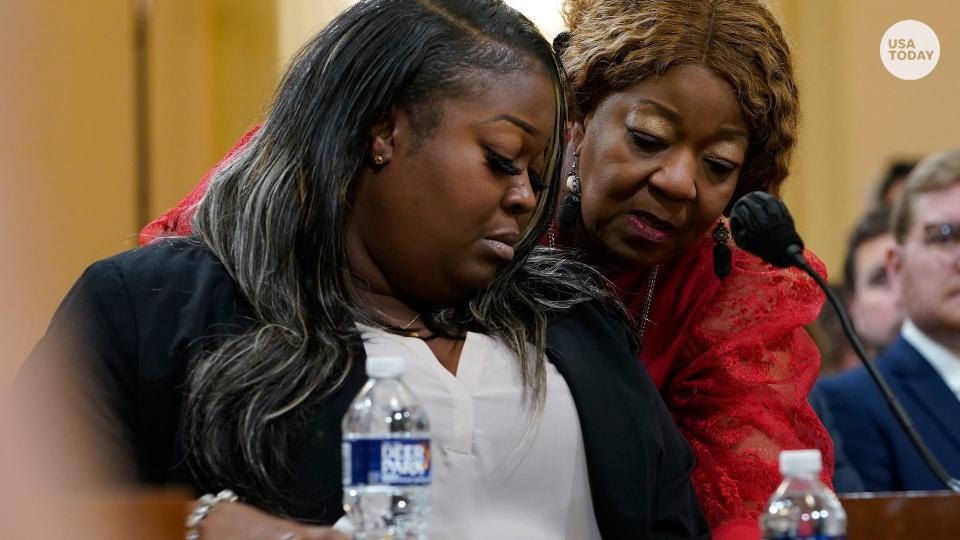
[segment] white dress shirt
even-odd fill
[[[903,338],[918,351],[921,355],[939,374],[951,391],[960,399],[960,357],[922,332],[909,318],[904,324],[901,331]]]
[[[431,426],[432,482],[430,489],[431,508],[427,535],[432,540],[447,539],[588,540],[600,538],[591,500],[583,442],[576,409],[567,384],[552,364],[547,361],[546,398],[542,411],[534,414],[524,405],[517,359],[501,341],[482,334],[468,333],[459,360],[456,376],[445,369],[423,340],[395,335],[369,327],[361,327],[367,356],[403,356],[406,360],[404,380],[425,407]]]

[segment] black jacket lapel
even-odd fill
[[[618,318],[594,304],[583,304],[566,316],[552,321],[547,334],[548,357],[567,382],[576,406],[583,437],[595,515],[602,536],[607,539],[632,538],[706,538],[709,533],[689,480],[693,462],[692,454],[673,422],[654,385],[637,358],[632,331]]]

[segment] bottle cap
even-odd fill
[[[366,372],[369,377],[377,378],[394,377],[401,375],[405,368],[404,358],[396,356],[373,356],[366,359]]]
[[[779,455],[779,465],[781,474],[785,476],[818,474],[822,468],[822,459],[820,451],[816,449],[809,449],[805,450],[789,450],[781,451]]]

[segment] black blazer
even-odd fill
[[[89,267],[65,298],[48,330],[22,371],[21,378],[42,377],[43,365],[69,358],[70,365],[57,369],[92,369],[97,391],[86,394],[84,406],[92,411],[99,430],[131,458],[139,481],[151,484],[183,484],[204,492],[231,486],[201,486],[185,464],[180,431],[182,394],[188,363],[210,345],[211,337],[240,331],[248,324],[250,311],[222,265],[205,248],[186,240],[166,240],[103,260]],[[709,533],[689,480],[694,461],[690,448],[677,429],[649,376],[636,358],[633,334],[619,317],[595,303],[585,303],[550,322],[547,355],[568,383],[579,415],[595,514],[603,538],[706,538]],[[341,387],[311,410],[307,441],[290,456],[294,476],[288,492],[300,503],[288,513],[308,522],[332,523],[342,515],[340,447],[342,416],[365,381],[364,361],[357,361]],[[356,353],[365,359],[359,340]]]
[[[900,427],[872,379],[862,366],[851,371],[823,379],[815,386],[832,418],[831,435],[841,439],[848,459],[862,480],[862,490],[870,492],[936,490],[945,488],[931,472]],[[952,476],[960,475],[960,402],[933,366],[901,336],[877,358],[875,363],[910,417],[922,438]],[[838,491],[847,491],[846,486],[840,485]]]

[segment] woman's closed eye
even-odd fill
[[[635,146],[641,151],[645,153],[652,154],[662,151],[668,148],[670,144],[660,137],[642,131],[630,129],[630,136]],[[739,165],[728,160],[719,158],[705,158],[705,162],[710,172],[716,177],[724,178],[728,176],[737,169]]]
[[[726,176],[733,172],[738,166],[737,165],[725,160],[713,158],[707,158],[706,161],[707,165],[712,173],[717,176],[722,177]]]
[[[486,159],[490,167],[495,173],[506,174],[512,176],[517,176],[523,173],[524,169],[519,168],[514,162],[505,157],[487,149],[486,152]],[[538,173],[527,167],[528,176],[531,187],[535,192],[541,191],[546,188],[546,184],[543,182]]]
[[[648,153],[655,153],[665,149],[669,146],[665,141],[658,137],[641,131],[634,130],[630,130],[630,136],[635,146],[642,151]]]

